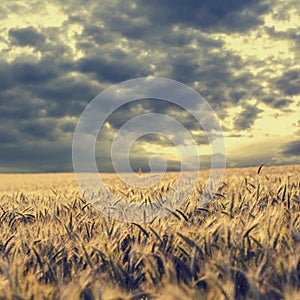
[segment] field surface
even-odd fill
[[[0,174],[0,299],[174,299],[300,299],[300,166],[291,166],[233,169],[227,169],[219,190],[205,207],[199,207],[199,200],[205,188],[207,173],[203,171],[191,195],[178,207],[168,211],[168,215],[162,219],[155,219],[149,223],[134,223],[118,222],[104,214],[89,203],[79,188],[74,174]],[[124,200],[140,202],[142,208],[154,204],[157,199],[167,194],[176,184],[176,173],[168,173],[159,184],[150,189],[134,189],[124,185],[111,175],[103,175],[111,191]]]

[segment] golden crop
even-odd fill
[[[218,192],[206,207],[198,207],[198,201],[205,185],[207,173],[203,171],[195,189],[186,202],[163,219],[144,224],[122,223],[104,215],[88,203],[79,189],[74,174],[62,174],[0,175],[0,299],[183,299],[300,299],[300,166],[283,166],[279,167],[263,167],[258,173],[257,168],[228,169]],[[127,200],[141,201],[145,205],[152,205],[158,195],[165,195],[176,182],[176,173],[168,173],[162,181],[151,189],[133,189],[124,185],[112,175],[106,175],[105,179],[113,192]]]

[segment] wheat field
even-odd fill
[[[79,188],[74,174],[0,174],[0,299],[167,299],[300,299],[300,165],[289,166],[233,169],[227,169],[218,192],[206,207],[199,207],[198,201],[206,183],[204,170],[191,196],[180,206],[163,219],[157,219],[149,223],[121,223],[103,214],[87,201]],[[170,173],[158,184],[151,189],[141,190],[128,189],[108,174],[107,181],[112,191],[129,201],[134,195],[143,203],[154,203],[156,194],[166,194],[175,182],[176,173]]]

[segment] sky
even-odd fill
[[[207,1],[187,0],[183,1],[175,0],[153,1],[139,0],[125,1],[121,0],[19,1],[3,0],[0,7],[0,172],[72,172],[72,137],[78,119],[85,108],[99,93],[114,85],[133,78],[154,76],[169,78],[190,86],[203,96],[218,116],[225,137],[227,167],[235,167],[300,163],[300,0],[211,0]],[[186,111],[155,99],[145,99],[121,107],[110,116],[100,130],[96,155],[102,163],[103,171],[112,170],[108,156],[112,138],[121,126],[139,114],[157,112],[170,115],[190,130],[197,144],[197,152],[204,166],[209,164],[210,153],[209,144],[203,130]],[[162,154],[174,170],[179,166],[175,143],[164,137],[156,134],[149,134],[140,138],[132,147],[130,157],[133,166],[147,169],[149,157],[155,154]]]

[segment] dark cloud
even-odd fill
[[[136,156],[132,156],[130,159],[130,164],[132,169],[136,172],[138,171],[141,166],[142,166],[142,171],[145,172],[150,172],[148,171],[156,172],[161,171],[162,166],[161,165],[161,159],[165,161],[167,169],[167,171],[176,171],[180,170],[181,166],[181,165],[180,161],[163,158],[157,160],[152,161],[151,167],[150,169],[150,165],[149,161],[150,157],[146,155],[150,153],[145,153],[144,155]]]
[[[115,14],[109,21],[109,27],[111,31],[116,32],[120,32],[122,35],[132,39],[145,39],[143,38],[148,37],[151,35],[155,35],[159,34],[157,26],[155,29],[145,18],[132,18],[123,14]]]
[[[39,141],[39,143],[31,142],[19,144],[2,145],[0,148],[0,160],[1,170],[5,169],[8,172],[47,172],[68,171],[72,170],[71,151],[71,146],[60,143]]]
[[[13,85],[14,87],[14,83],[12,79],[12,74],[10,70],[9,69],[9,64],[3,61],[0,61],[0,91],[2,92],[7,89],[12,87]]]
[[[0,88],[2,91],[13,87],[20,86],[26,86],[35,85],[37,86],[50,80],[58,77],[62,71],[60,65],[53,64],[53,61],[46,57],[39,60],[32,56],[28,57],[21,57],[23,56],[17,58],[13,61],[9,63],[5,62],[0,62],[1,69],[0,74]]]
[[[187,111],[174,103],[159,99],[142,99],[138,100],[132,101],[120,107],[116,110],[107,118],[107,122],[115,129],[119,129],[127,122],[131,119],[142,114],[147,114],[151,113],[162,114],[166,115],[172,118],[184,126],[188,130],[203,131],[202,127],[196,119]]]
[[[32,84],[37,85],[56,77],[58,75],[56,66],[53,66],[50,61],[40,61],[36,63],[30,62],[16,62],[11,64],[11,70],[13,79],[15,83],[22,84]]]
[[[124,5],[118,2],[115,6],[119,8],[114,15],[102,9],[103,21],[108,24],[107,28],[102,25],[85,26],[84,33],[97,44],[101,43],[101,48],[97,48],[99,56],[87,52],[85,57],[78,62],[77,70],[86,74],[91,74],[100,81],[118,82],[135,77],[153,75],[171,78],[192,86],[198,81],[197,90],[206,98],[215,110],[222,116],[226,116],[226,109],[232,105],[245,101],[250,97],[255,97],[261,89],[260,81],[254,78],[253,73],[245,71],[241,73],[246,64],[237,53],[233,53],[223,48],[224,42],[189,26],[183,22],[174,30],[170,27],[164,27],[158,22],[143,22],[152,4],[145,4],[145,11],[138,5],[135,9],[128,5]],[[134,56],[120,51],[116,53],[115,47],[109,47],[110,43],[105,30],[111,30],[111,36],[120,43],[119,33],[128,37],[127,44]],[[176,11],[176,7],[182,5],[176,1],[168,4],[171,11]],[[200,4],[191,1],[182,6],[194,6],[191,10],[199,8]],[[147,51],[147,56],[142,60],[137,58],[142,51]],[[80,47],[89,48],[89,44],[82,41]],[[191,43],[195,43],[199,46],[195,48],[186,47]],[[165,8],[166,4],[162,3],[159,7]],[[155,70],[151,69],[149,65],[155,65]],[[135,39],[142,39],[142,42],[136,42]],[[239,7],[244,7],[240,2]],[[235,72],[239,72],[238,77]]]
[[[196,50],[189,52],[187,50],[185,54],[177,56],[170,61],[173,68],[171,77],[190,86],[193,86],[208,102],[216,112],[220,118],[226,116],[226,109],[231,106],[241,104],[247,101],[247,99],[260,96],[261,92],[260,82],[256,79],[252,73],[245,70],[241,72],[244,68],[244,62],[239,56],[228,51],[210,51],[210,47],[207,52],[199,57]],[[197,81],[197,87],[193,85]]]
[[[140,140],[138,141],[144,142],[148,144],[155,145],[163,147],[174,147],[181,146],[185,144],[184,136],[185,135],[179,132],[178,133],[179,136],[183,135],[182,139],[178,139],[178,143],[176,145],[171,142],[168,138],[162,135],[156,134],[147,134],[138,139]],[[208,138],[207,138],[206,134],[196,134],[191,133],[191,135],[196,146],[197,145],[205,145],[209,144]]]
[[[79,76],[70,76],[71,69],[66,70],[66,61],[59,62],[55,63],[48,57],[37,60],[26,57],[17,59],[9,63],[1,63],[2,68],[0,71],[0,94],[1,92],[0,102],[2,106],[0,114],[4,117],[19,118],[39,117],[42,110],[49,116],[64,116],[68,115],[77,116],[81,113],[87,104],[102,90],[101,85],[94,82],[87,77]],[[72,65],[71,61],[68,65]]]
[[[288,43],[288,46],[295,57],[294,60],[293,58],[294,62],[293,64],[297,64],[299,60],[300,56],[300,28],[299,26],[295,28],[290,28],[284,31],[276,30],[274,26],[270,27],[265,27],[265,31],[270,37],[272,39],[279,41],[284,41]],[[287,8],[288,7],[285,7],[281,9],[279,14],[279,18],[286,18],[286,20],[291,18],[291,17]],[[286,5],[292,6],[293,5],[286,1]],[[275,19],[277,15],[275,13]],[[299,3],[296,4],[299,5]],[[292,55],[291,58],[292,60]]]
[[[56,124],[56,123],[54,119],[50,119],[40,118],[41,119],[36,119],[28,121],[22,122],[19,127],[20,132],[24,133],[26,136],[26,140],[33,140],[39,139],[39,141],[43,140],[52,141],[58,138],[59,137],[55,134]]]
[[[288,156],[300,156],[300,140],[295,140],[297,141],[294,141],[287,143],[283,146],[282,153],[283,155]]]
[[[268,1],[251,0],[250,1],[236,0],[223,1],[219,0],[204,1],[190,0],[185,1],[175,0],[160,1],[156,0],[152,1],[140,0],[136,0],[139,9],[137,11],[147,16],[150,21],[154,24],[183,24],[206,31],[235,32],[243,32],[258,25],[263,23],[261,16],[268,11],[270,4]]]
[[[158,145],[163,147],[168,146],[166,147],[174,146],[174,144],[169,140],[165,137],[161,135],[155,134],[147,134],[139,138],[139,141],[142,142],[150,143],[152,146],[153,144]]]
[[[225,115],[224,108],[253,96],[260,90],[260,81],[254,82],[253,74],[245,71],[238,76],[234,75],[245,67],[245,63],[239,56],[223,48],[223,41],[204,33],[183,20],[184,18],[189,19],[193,22],[196,13],[201,15],[206,10],[219,17],[228,15],[232,12],[241,12],[245,9],[261,13],[261,8],[266,6],[259,1],[251,1],[247,4],[243,1],[234,1],[230,6],[219,1],[205,3],[194,1],[181,2],[177,1],[160,3],[156,1],[152,3],[140,1],[126,5],[119,0],[110,5],[103,4],[100,9],[94,8],[90,21],[93,21],[93,25],[86,25],[87,19],[83,16],[76,18],[72,14],[72,20],[81,23],[84,27],[83,34],[79,38],[78,46],[86,52],[85,56],[77,64],[77,70],[85,74],[92,74],[97,80],[116,83],[131,78],[152,75],[168,77],[193,86],[194,82],[199,82],[198,90],[220,114]],[[170,25],[173,21],[178,25],[175,29],[169,26],[164,26],[162,22],[152,21],[152,9],[156,10],[155,14],[159,14],[166,9],[168,12],[164,19],[166,25]],[[130,55],[115,48],[115,44],[121,43],[120,34],[127,37],[126,45],[130,50]],[[93,53],[88,53],[91,46],[87,41],[91,42],[102,47],[94,48]],[[142,51],[148,52],[147,56],[142,60],[137,58]],[[198,44],[197,48],[186,47],[192,42]],[[173,13],[180,16],[176,22],[172,18]],[[102,17],[101,21],[105,24],[98,23],[100,13]],[[182,13],[181,9],[188,12],[187,17]],[[213,31],[218,30],[211,24],[206,24],[212,26]],[[155,66],[155,70],[149,68],[151,64]],[[142,41],[135,42],[136,38]],[[116,8],[112,13],[112,8]]]
[[[80,80],[72,77],[70,78],[59,78],[55,80],[50,82],[46,85],[42,86],[36,90],[36,94],[41,98],[47,100],[47,114],[50,116],[54,116],[58,117],[65,116],[79,116],[82,112],[86,106],[92,99],[98,95],[101,90],[99,86],[91,81],[84,79]]]
[[[244,155],[241,157],[227,157],[227,166],[230,167],[243,167],[254,166],[256,167],[263,164],[268,165],[275,165],[280,164],[269,154],[264,154],[266,153],[261,154],[258,152],[252,152],[248,151],[249,154]]]
[[[187,28],[183,26],[179,26],[176,30],[167,30],[160,33],[161,38],[165,45],[173,47],[180,47],[189,45],[193,42],[197,42],[199,44],[201,51],[204,49],[218,49],[224,45],[224,41],[218,38],[214,38],[198,30]]]
[[[105,88],[128,79],[151,75],[172,78],[195,88],[209,103],[220,118],[225,118],[228,109],[237,106],[243,107],[242,113],[235,118],[233,131],[249,129],[262,111],[254,106],[247,104],[249,99],[257,99],[278,111],[286,111],[299,93],[299,71],[297,67],[289,68],[278,78],[274,78],[273,69],[264,62],[250,58],[246,61],[239,54],[228,49],[225,34],[239,33],[243,34],[263,23],[263,16],[276,6],[269,1],[249,0],[220,0],[200,1],[192,0],[182,1],[176,0],[156,1],[134,0],[130,2],[118,0],[96,2],[92,0],[71,0],[63,5],[60,0],[55,0],[52,5],[57,5],[69,18],[59,26],[38,26],[3,28],[1,32],[1,43],[7,44],[0,53],[0,142],[1,165],[5,168],[36,171],[59,170],[71,170],[71,136],[78,117],[88,103]],[[143,113],[160,113],[169,115],[189,130],[194,132],[193,137],[198,144],[207,144],[208,140],[198,122],[184,110],[164,101],[145,99],[120,108],[107,119],[110,128],[105,132],[105,151],[101,153],[102,161],[109,155],[109,142],[115,131],[130,119]],[[299,30],[295,28],[282,31],[265,27],[265,32],[273,39],[288,40],[291,48],[299,48]],[[34,10],[38,13],[45,10],[44,5],[36,1],[32,7],[8,3],[0,14],[6,15],[13,10],[21,16]],[[168,141],[156,135],[147,135],[141,138],[141,147],[148,143],[163,146],[170,145]],[[143,164],[148,165],[148,152],[137,152],[143,148],[136,148],[132,158],[136,159],[136,166]],[[277,19],[287,19],[287,14],[277,12]],[[261,83],[268,80],[268,89],[264,90]],[[255,75],[250,71],[254,66],[260,71]],[[178,133],[177,140],[184,144],[184,138]],[[170,162],[171,168],[178,168],[177,162]],[[227,127],[229,137],[232,131]]]
[[[288,70],[282,74],[282,75],[275,83],[278,89],[279,89],[286,95],[291,96],[296,95],[300,95],[300,69],[297,69],[293,70]]]
[[[68,133],[72,133],[72,135],[74,131],[76,126],[76,121],[78,120],[74,119],[76,120],[71,121],[73,120],[64,120],[60,122],[59,121],[58,128],[62,131]]]
[[[262,111],[262,110],[253,105],[246,104],[243,110],[237,117],[234,122],[234,128],[237,130],[245,130],[251,128],[251,127],[254,123],[256,120],[258,116]]]
[[[265,30],[267,34],[269,34],[272,38],[277,39],[284,39],[284,40],[288,39],[297,41],[300,36],[299,28],[292,28],[288,29],[285,31],[279,31],[275,29],[275,26],[271,26],[273,27],[265,27]],[[283,13],[284,15],[284,12]]]
[[[110,33],[104,28],[99,26],[93,25],[89,25],[87,24],[84,29],[82,35],[88,39],[88,40],[101,45],[106,44],[112,41],[112,37]],[[88,47],[90,47],[90,44],[87,44]]]
[[[207,137],[198,121],[186,111],[174,104],[163,100],[155,99],[144,99],[134,101],[122,106],[107,118],[106,123],[101,129],[98,136],[98,142],[97,153],[99,153],[98,159],[100,162],[99,166],[101,166],[107,170],[112,168],[107,162],[111,160],[110,155],[111,147],[113,139],[117,136],[117,132],[121,127],[134,118],[143,114],[156,113],[166,115],[178,122],[190,133],[196,145],[200,145],[209,144]],[[152,152],[147,150],[150,144],[151,146],[155,145],[161,147],[174,147],[186,145],[186,133],[183,131],[179,131],[173,132],[172,128],[164,128],[168,134],[164,135],[164,130],[161,129],[162,134],[145,134],[136,141],[134,149],[129,153],[133,153],[131,156],[132,161],[135,162],[135,158],[139,159],[136,165],[143,166],[140,163],[146,159],[142,156],[148,157],[152,155]],[[152,124],[148,124],[144,124],[147,133],[147,128],[153,127]],[[128,136],[130,136],[130,131],[129,129]]]
[[[81,59],[78,63],[78,71],[85,73],[91,73],[95,74],[100,81],[118,83],[132,78],[148,76],[152,73],[149,67],[148,67],[142,63],[134,61],[128,61],[126,56],[122,60],[116,61],[109,61],[105,59],[100,57],[94,58],[85,58]]]
[[[272,96],[265,96],[259,99],[263,102],[273,108],[278,109],[283,109],[289,107],[290,104],[293,103],[293,100],[285,98],[278,98],[277,94]]]
[[[0,145],[12,144],[12,143],[16,142],[16,132],[12,130],[8,130],[3,128],[0,128]]]
[[[44,43],[45,39],[44,35],[37,31],[37,29],[31,26],[30,27],[22,28],[11,28],[8,33],[10,38],[11,38],[13,44],[20,46],[38,46]]]
[[[36,101],[36,98],[28,91],[21,88],[17,86],[12,89],[5,91],[1,91],[0,102],[0,116],[3,121],[0,125],[0,127],[6,127],[9,120],[13,121],[13,126],[14,128],[19,120],[29,119],[38,117],[43,109],[44,109],[45,103],[44,101]]]
[[[176,0],[156,1],[135,0],[129,4],[125,5],[123,1],[116,1],[114,5],[114,11],[110,5],[104,9],[102,4],[102,18],[109,29],[113,32],[117,32],[131,39],[139,39],[157,41],[161,35],[165,35],[165,42],[170,44],[177,45],[190,42],[190,36],[175,36],[168,38],[173,33],[170,29],[174,26],[184,26],[187,33],[187,28],[192,28],[199,29],[204,32],[244,32],[254,27],[263,23],[262,17],[269,9],[270,4],[269,1],[264,1],[252,0],[248,1],[238,0],[230,0],[225,2],[220,0],[206,1],[189,0],[185,1]],[[99,10],[94,8],[93,20],[99,19]]]

